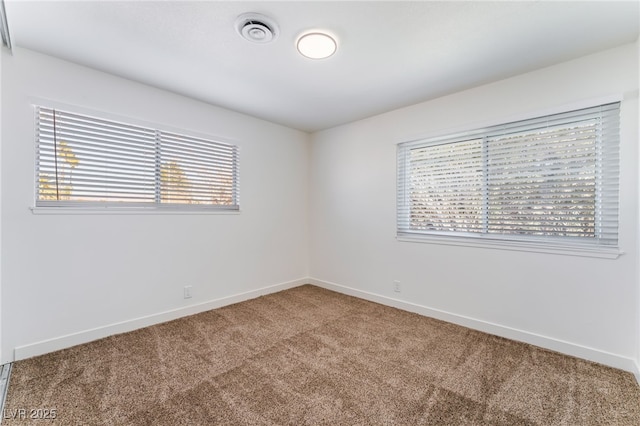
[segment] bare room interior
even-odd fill
[[[640,425],[640,154],[639,149],[640,1],[34,1],[0,0],[0,404],[3,424],[184,425],[212,424]]]

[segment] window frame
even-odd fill
[[[134,215],[144,214],[197,215],[233,215],[241,213],[240,200],[240,154],[241,148],[237,141],[209,134],[142,120],[134,118],[33,97],[30,102],[33,109],[34,119],[33,132],[34,130],[33,173],[34,179],[32,204],[29,208],[33,214],[76,215],[74,214],[103,215],[119,214]],[[39,107],[62,111],[66,113],[75,114],[99,120],[109,121],[132,126],[143,127],[156,132],[196,139],[229,146],[234,150],[235,155],[232,191],[235,203],[232,205],[206,204],[167,203],[149,202],[143,203],[123,202],[85,201],[87,202],[59,201],[39,202],[38,150],[39,139],[37,119]],[[155,186],[154,191],[160,191]]]
[[[619,114],[622,115],[622,96],[617,95],[590,101],[577,103],[532,114],[521,115],[496,122],[475,125],[434,135],[418,137],[397,143],[396,158],[396,240],[403,242],[424,243],[543,253],[615,259],[624,253],[620,248],[620,179],[618,170],[616,185],[617,243],[605,245],[591,242],[585,242],[568,237],[542,238],[538,240],[529,238],[521,238],[517,235],[502,234],[494,235],[482,232],[477,234],[465,233],[454,231],[430,230],[413,231],[402,227],[401,223],[410,224],[410,211],[408,198],[409,162],[409,146],[413,148],[439,144],[459,138],[458,142],[475,138],[482,139],[482,149],[484,153],[486,140],[493,137],[491,133],[498,127],[525,121],[545,118],[558,114],[563,114],[583,109],[592,108],[619,102]],[[622,130],[619,126],[617,144],[618,165]],[[486,163],[482,165],[482,179],[487,176],[488,167]],[[596,194],[596,205],[595,210],[599,208],[601,194],[598,190]],[[601,162],[600,154],[594,161]],[[596,143],[596,150],[600,148]]]

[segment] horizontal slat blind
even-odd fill
[[[238,182],[237,149],[228,145],[191,137],[165,132],[160,132],[161,170],[160,174],[161,190],[161,202],[169,204],[176,203],[180,204],[233,206],[237,205],[238,193],[234,182]]]
[[[468,232],[482,232],[483,189],[482,170],[483,165],[482,140],[472,140],[451,144],[444,144],[409,150],[409,198],[411,207],[409,220],[411,229],[418,230],[427,230],[436,229],[444,231],[464,230]]]
[[[93,206],[160,207],[238,209],[238,151],[236,146],[72,113],[41,107],[36,107],[37,149],[36,180],[36,207],[89,207]]]
[[[619,159],[619,102],[432,139],[398,144],[398,236],[441,235],[567,244],[617,246]]]

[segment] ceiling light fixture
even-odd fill
[[[333,55],[337,49],[337,43],[334,38],[325,33],[317,32],[313,32],[302,35],[297,42],[297,49],[301,55],[311,59],[324,59]]]

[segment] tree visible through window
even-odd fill
[[[58,160],[57,167],[57,171],[55,170],[53,175],[41,171],[38,177],[39,191],[39,198],[47,200],[69,200],[71,195],[72,187],[72,176],[73,170],[80,163],[75,154],[66,141],[60,141],[57,145],[57,156]]]
[[[431,235],[532,242],[536,241],[604,245],[617,245],[619,112],[617,103],[437,138],[400,144],[398,151],[398,236]]]
[[[238,150],[236,146],[224,143],[45,108],[37,107],[37,125],[36,206],[61,207],[121,206],[130,207],[163,207],[238,210]]]

